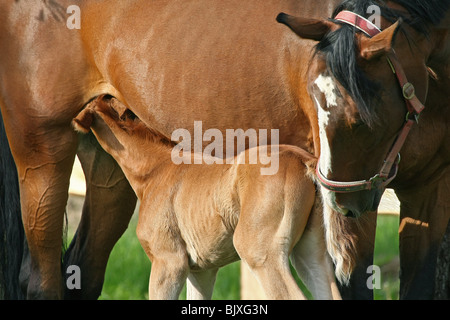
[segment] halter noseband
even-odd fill
[[[400,63],[394,50],[392,49],[387,58],[389,64],[393,73],[395,74],[402,91],[403,96],[405,100],[408,112],[406,117],[406,121],[384,162],[380,172],[368,180],[355,181],[349,182],[340,182],[327,179],[320,169],[319,162],[316,167],[316,172],[318,180],[323,187],[331,191],[339,193],[348,193],[366,190],[371,190],[375,188],[384,188],[396,177],[400,160],[400,152],[413,125],[418,122],[418,118],[425,107],[415,95],[415,88],[408,80],[401,64]],[[367,36],[372,37],[380,33],[380,29],[370,21],[359,15],[349,11],[341,11],[334,19],[350,25],[364,32]]]

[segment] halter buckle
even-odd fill
[[[415,113],[411,114],[411,112],[408,111],[406,115],[406,121],[413,120],[416,122],[416,124],[419,124],[420,114]],[[411,115],[415,118],[413,119],[412,119]]]
[[[387,180],[385,177],[381,177],[380,174],[376,174],[375,176],[369,179],[370,185],[371,186],[369,190],[370,190],[374,187],[377,188]]]
[[[402,89],[404,98],[408,100],[410,100],[414,98],[415,96],[415,88],[413,84],[409,82],[407,82],[403,87]]]

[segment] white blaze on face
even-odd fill
[[[325,110],[321,107],[316,98],[315,98],[318,109],[319,133],[321,150],[320,155],[319,161],[320,167],[321,172],[325,175],[331,174],[331,154],[328,139],[326,132],[326,126],[328,125],[330,113],[328,110]]]
[[[337,107],[337,89],[332,77],[321,75],[316,79],[315,84],[323,95],[325,96],[326,106],[322,106],[316,96],[314,97],[318,112],[318,120],[321,151],[319,162],[319,167],[322,173],[326,176],[332,173],[331,161],[332,159],[330,146],[326,130],[329,123],[331,108]],[[321,187],[321,191],[324,202],[324,206],[328,206],[334,210],[345,214],[349,211],[345,210],[347,209],[339,208],[336,203],[336,194],[328,189]]]
[[[327,108],[336,107],[337,105],[337,94],[336,96],[337,89],[334,82],[333,78],[329,76],[325,76],[321,74],[316,80],[315,83],[319,89],[325,96],[327,104]]]
[[[316,101],[318,112],[318,119],[321,150],[320,161],[320,168],[323,174],[326,176],[332,172],[331,167],[331,153],[328,138],[326,133],[326,129],[328,125],[329,121],[330,113],[330,108],[337,107],[337,102],[336,87],[333,78],[329,76],[325,76],[321,74],[316,80],[315,84],[323,95],[325,96],[326,106],[321,106],[316,97],[314,97]]]
[[[332,159],[330,146],[326,130],[329,123],[331,113],[330,109],[337,107],[337,94],[336,96],[337,89],[332,78],[328,76],[321,75],[316,79],[315,84],[323,95],[325,96],[326,105],[322,106],[316,96],[314,97],[318,112],[318,119],[320,142],[321,147],[319,163],[319,167],[322,173],[326,176],[332,173],[331,162]],[[324,202],[324,206],[328,206],[334,210],[341,211],[341,209],[337,207],[335,199],[335,193],[321,187],[321,191]]]

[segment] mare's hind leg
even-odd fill
[[[212,297],[215,282],[218,269],[210,269],[196,272],[192,272],[188,275],[187,288],[187,300],[210,300]]]
[[[62,121],[50,121],[44,116],[32,118],[20,117],[5,110],[4,117],[11,146],[18,172],[21,202],[22,218],[29,249],[30,265],[30,276],[26,279],[27,297],[31,299],[57,299],[62,298],[63,286],[61,271],[61,258],[63,218],[68,196],[69,181],[77,145],[77,136],[69,124]],[[29,108],[28,112],[33,113],[35,109]]]
[[[81,275],[81,290],[65,290],[65,298],[74,299],[97,299],[101,293],[107,262],[112,249],[127,227],[136,205],[136,197],[122,171],[113,158],[102,149],[93,135],[81,135],[78,153],[86,178],[87,190],[81,220],[74,238],[64,258],[64,270],[70,265],[76,265],[80,267]]]
[[[312,211],[307,225],[300,240],[294,248],[291,254],[291,260],[294,267],[302,280],[310,291],[316,300],[340,300],[341,298],[335,279],[333,265],[327,251],[323,226],[322,205],[320,201],[315,201],[317,202]]]

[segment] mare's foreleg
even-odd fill
[[[450,173],[448,172],[437,182],[431,186],[414,190],[396,191],[398,197],[401,202],[401,206],[400,227],[399,231],[400,237],[400,299],[433,299],[435,292],[435,283],[437,259],[441,243],[449,222],[450,210],[450,203],[448,195],[450,192]]]
[[[81,290],[70,290],[66,288],[65,298],[72,299],[97,299],[101,293],[104,280],[104,276],[109,256],[115,244],[127,228],[136,204],[136,197],[122,171],[114,159],[102,149],[93,135],[81,135],[78,154],[86,179],[87,190],[80,223],[75,236],[64,258],[64,269],[71,265],[76,265],[80,268],[81,278]]]
[[[32,299],[60,299],[63,295],[63,284],[61,272],[61,259],[63,220],[64,212],[68,197],[68,188],[77,145],[77,136],[68,123],[47,122],[45,117],[28,119],[24,117],[19,119],[5,111],[4,117],[6,121],[12,152],[17,166],[20,190],[22,215],[24,228],[29,250],[29,269],[25,265],[23,269],[29,276],[23,275],[22,279],[28,283],[23,285],[27,288],[27,298]]]

